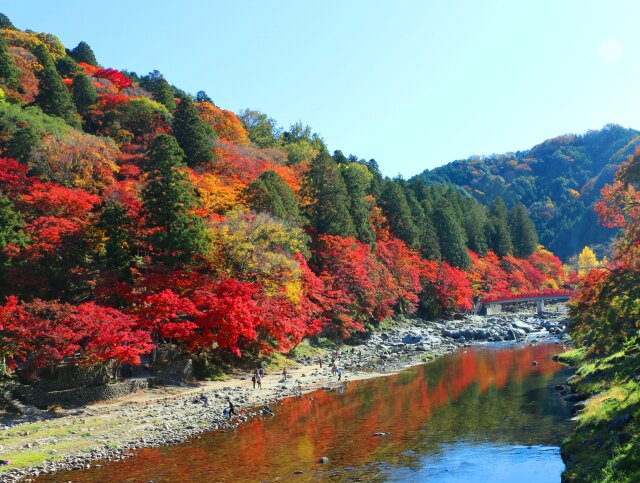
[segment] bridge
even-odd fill
[[[502,312],[502,306],[506,304],[532,302],[536,302],[537,314],[541,315],[544,309],[544,305],[545,301],[565,301],[570,299],[574,292],[567,290],[549,290],[545,291],[540,291],[515,294],[507,294],[488,297],[481,300],[477,310],[485,309],[486,315],[490,315]]]

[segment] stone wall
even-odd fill
[[[111,365],[105,365],[99,364],[91,366],[76,366],[70,365],[53,368],[48,368],[40,372],[40,379],[31,383],[36,389],[44,392],[59,391],[84,387],[99,386],[107,384],[112,378],[112,373],[113,369]]]
[[[109,400],[123,397],[142,389],[147,388],[149,384],[149,380],[145,378],[143,379],[132,379],[114,383],[94,386],[80,387],[70,389],[46,392],[33,386],[23,385],[16,385],[11,388],[13,393],[19,398],[27,403],[42,409],[55,405],[59,405],[65,407],[81,406],[95,402]]]

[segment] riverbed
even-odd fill
[[[37,481],[105,482],[246,481],[480,481],[558,482],[563,468],[558,446],[570,429],[570,408],[552,387],[566,379],[569,370],[551,358],[563,349],[553,341],[534,344],[490,344],[464,348],[430,362],[390,376],[346,383],[330,390],[321,390],[284,400],[272,406],[275,415],[250,420],[236,429],[202,434],[183,444],[166,447],[141,449],[124,461],[98,463],[88,470],[57,473],[40,477]]]

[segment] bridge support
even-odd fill
[[[486,315],[493,315],[497,314],[502,313],[502,304],[488,304],[486,307]]]
[[[536,303],[537,315],[542,315],[544,310],[544,300],[537,300]]]

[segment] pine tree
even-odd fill
[[[132,247],[134,246],[132,221],[128,215],[125,207],[119,202],[115,200],[110,200],[104,206],[100,215],[98,226],[105,230],[105,250],[104,263],[107,268],[114,270],[126,279],[130,274],[129,270],[133,257]]]
[[[57,60],[56,64],[56,68],[59,74],[64,77],[72,77],[78,73],[82,72],[80,68],[74,59],[71,56],[67,55]]]
[[[487,237],[489,241],[489,248],[499,256],[502,257],[513,253],[513,245],[508,224],[506,207],[502,199],[497,199],[491,207],[489,222],[487,226]]]
[[[202,219],[191,212],[197,206],[197,200],[193,186],[190,184],[186,173],[182,170],[184,154],[174,137],[166,134],[159,134],[152,143],[146,168],[147,184],[142,190],[143,212],[146,218],[147,227],[151,229],[150,241],[156,257],[171,265],[189,260],[206,249],[208,238]]]
[[[391,232],[397,237],[402,240],[411,248],[417,249],[420,248],[420,231],[414,223],[404,190],[400,183],[394,180],[390,180],[385,183],[380,200],[381,206],[387,218]]]
[[[19,83],[19,76],[20,72],[15,63],[12,56],[9,52],[7,43],[4,36],[0,35],[0,82],[8,87],[13,88],[17,87]]]
[[[39,91],[35,100],[37,105],[41,107],[44,112],[50,115],[59,117],[63,119],[69,124],[75,127],[79,127],[79,123],[73,102],[67,89],[56,69],[51,56],[44,44],[38,44],[34,51],[39,63],[42,65],[42,70],[38,73],[39,83]]]
[[[350,200],[341,174],[337,165],[326,151],[322,151],[312,162],[303,179],[303,193],[311,202],[307,207],[307,214],[312,226],[318,233],[348,237],[356,237],[356,232],[352,218],[349,212]]]
[[[517,203],[509,215],[509,227],[514,249],[514,255],[519,258],[526,258],[536,251],[538,243],[537,235],[534,224],[529,217],[526,207],[521,203]]]
[[[472,199],[466,200],[463,215],[463,225],[469,249],[481,255],[485,254],[488,248],[487,231],[488,218],[487,217],[486,208]]]
[[[36,130],[31,125],[27,125],[17,129],[7,143],[5,153],[9,157],[15,159],[23,164],[27,164],[33,149],[40,139],[40,138]]]
[[[265,171],[258,179],[250,184],[247,189],[246,196],[247,201],[251,209],[256,212],[265,212],[277,217],[297,224],[302,222],[302,218],[296,198],[290,187],[280,175],[274,171]]]
[[[367,167],[357,162],[352,162],[341,166],[341,171],[350,201],[349,206],[349,211],[351,215],[356,233],[356,237],[361,241],[372,246],[375,242],[375,234],[370,224],[371,206],[369,202],[365,199],[373,177]]]
[[[73,78],[72,92],[72,96],[78,111],[82,114],[86,114],[90,106],[94,104],[98,101],[98,95],[95,88],[88,77],[83,74],[78,74]]]
[[[16,28],[11,21],[5,14],[1,13],[0,14],[0,29],[14,30],[18,30]]]
[[[94,66],[98,66],[98,64],[94,53],[90,46],[86,42],[82,41],[68,53],[76,62],[83,62]]]
[[[149,91],[153,94],[154,100],[161,103],[172,112],[176,107],[175,96],[172,88],[160,72],[155,70],[140,79],[140,86]]]
[[[23,231],[25,224],[21,214],[15,210],[13,203],[6,197],[0,194],[0,250],[5,248],[10,242],[19,246],[25,246],[27,239],[27,237]]]
[[[466,269],[471,265],[471,260],[467,250],[465,237],[463,228],[456,220],[453,208],[448,201],[443,200],[434,208],[433,215],[433,222],[438,236],[439,244],[443,260],[447,262],[451,265],[462,269]]]
[[[181,99],[174,115],[173,126],[174,135],[186,157],[186,161],[189,166],[193,166],[207,163],[213,159],[213,149],[214,133],[211,128],[207,125],[199,118],[198,113],[193,103],[190,99],[185,97]]]

